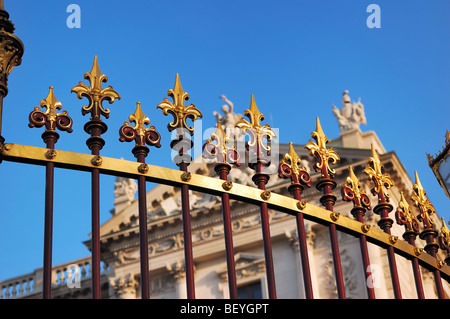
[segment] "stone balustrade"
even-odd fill
[[[25,298],[37,294],[42,293],[43,273],[43,268],[41,267],[30,273],[5,280],[0,282],[0,299],[12,299]],[[75,287],[77,282],[80,282],[91,278],[91,257],[89,256],[52,267],[52,284],[54,290],[60,287]],[[101,271],[102,274],[108,271],[107,265],[103,263]]]

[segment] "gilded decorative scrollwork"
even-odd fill
[[[416,170],[415,172],[415,183],[413,186],[413,193],[411,197],[413,201],[415,206],[419,208],[420,213],[417,217],[419,221],[423,222],[425,229],[431,229],[434,227],[434,223],[431,217],[431,215],[435,214],[436,212],[434,207],[426,196],[426,193],[420,181]]]
[[[303,166],[300,158],[295,151],[292,142],[289,142],[289,152],[285,154],[284,158],[280,161],[279,168],[279,178],[291,178],[291,184],[295,184],[304,185],[311,187],[311,180],[310,176],[307,171],[307,167]]]
[[[126,120],[119,130],[119,134],[120,136],[119,141],[123,142],[124,141],[130,142],[134,140],[137,146],[143,147],[146,143],[151,146],[161,147],[160,143],[161,137],[154,126],[147,128],[144,126],[150,124],[150,119],[146,116],[142,110],[140,102],[136,102],[136,111],[128,117],[131,123],[136,123],[133,127]]]
[[[403,192],[401,192],[401,199],[395,214],[396,220],[399,225],[404,225],[405,227],[405,232],[412,232],[416,234],[420,233],[419,232],[419,225],[417,220],[415,216],[411,213],[409,205],[404,196]]]
[[[331,178],[335,175],[335,170],[330,167],[329,163],[336,164],[340,159],[339,155],[336,153],[332,147],[328,148],[327,149],[326,145],[329,141],[322,129],[319,118],[316,118],[316,130],[312,132],[311,137],[315,139],[316,143],[311,139],[309,141],[304,147],[309,150],[310,155],[317,157],[319,161],[314,165],[315,171],[321,171],[322,177],[327,178]]]
[[[191,136],[193,135],[194,127],[188,125],[185,121],[189,118],[193,121],[197,120],[197,118],[202,118],[202,113],[196,108],[194,104],[186,106],[185,103],[189,98],[189,94],[183,90],[180,81],[178,72],[176,75],[175,85],[173,89],[168,90],[167,96],[171,96],[174,102],[170,102],[166,97],[163,101],[156,106],[161,109],[164,115],[168,115],[170,113],[173,117],[175,121],[168,123],[168,130],[171,131],[177,128],[183,128],[188,130]]]
[[[351,165],[349,168],[349,175],[343,185],[342,190],[342,199],[345,201],[352,201],[355,207],[360,208],[371,209],[371,205],[370,200],[361,186],[361,184],[354,172]]]
[[[389,202],[390,194],[386,191],[393,186],[393,182],[387,173],[382,173],[383,166],[372,143],[372,157],[369,157],[368,165],[364,171],[374,183],[375,187],[371,191],[374,196],[378,194],[379,202]]]
[[[120,95],[110,86],[102,89],[102,83],[108,81],[108,77],[104,74],[101,73],[98,62],[97,56],[95,56],[93,66],[90,72],[86,72],[83,79],[87,79],[90,83],[89,87],[81,81],[77,85],[72,88],[71,92],[75,92],[78,98],[86,97],[90,104],[82,106],[82,114],[85,115],[91,112],[91,120],[97,121],[101,121],[100,114],[108,118],[111,110],[103,108],[102,103],[105,100],[112,104],[116,99],[120,99]]]
[[[259,110],[255,102],[253,94],[252,93],[251,98],[250,108],[244,111],[244,115],[248,117],[250,121],[248,121],[243,118],[236,123],[236,127],[242,128],[244,132],[249,134],[250,140],[246,145],[247,149],[251,150],[250,156],[255,156],[255,158],[250,160],[251,163],[256,162],[264,161],[268,165],[270,162],[269,158],[271,154],[271,148],[269,144],[266,144],[262,141],[265,139],[269,142],[276,137],[276,134],[268,124],[261,126],[261,121],[264,120],[264,116]]]
[[[61,114],[56,112],[62,108],[62,103],[56,99],[52,86],[50,86],[48,95],[45,99],[41,100],[40,105],[45,111],[41,110],[36,106],[29,116],[29,127],[40,127],[45,126],[47,132],[56,132],[56,128],[62,131],[72,132],[72,125],[73,123],[71,117],[68,116],[68,112],[64,110]]]

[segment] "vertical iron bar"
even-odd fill
[[[149,272],[148,240],[147,216],[146,201],[146,183],[145,176],[139,176],[138,180],[139,214],[140,257],[141,281],[141,291],[142,299],[150,299]]]
[[[420,270],[419,263],[417,258],[414,258],[410,261],[412,261],[412,265],[413,271],[416,287],[417,294],[419,299],[425,299],[425,295],[424,294],[422,278]],[[403,237],[407,240],[407,242],[412,245],[415,246],[415,240],[416,236],[414,233],[409,235],[405,233],[407,235]]]
[[[150,299],[149,272],[148,240],[147,216],[146,199],[146,183],[145,176],[139,176],[138,180],[139,214],[139,225],[140,247],[140,258],[141,280],[141,291],[142,299]]]
[[[314,299],[312,284],[311,275],[307,245],[305,230],[304,219],[303,215],[300,211],[296,216],[297,229],[298,235],[300,253],[302,265],[303,275],[305,288],[306,298],[309,299]],[[297,187],[294,191],[294,198],[297,200],[301,200],[301,194],[300,187]]]
[[[359,240],[360,238],[360,248],[363,262],[364,272],[366,275],[366,286],[369,300],[370,299],[375,299],[375,294],[373,286],[369,285],[367,282],[371,277],[372,273],[371,270],[369,271],[370,262],[367,243],[367,239],[365,235],[360,235]],[[353,208],[352,213],[355,217],[356,220],[362,223],[363,223],[363,221],[364,209]]]
[[[184,184],[181,187],[182,211],[182,219],[183,227],[184,243],[185,265],[186,276],[187,298],[190,299],[195,299],[195,286],[194,271],[193,252],[192,245],[191,222],[190,210],[189,197],[189,189],[188,185]],[[180,170],[187,172],[188,163],[182,161],[179,166]]]
[[[91,175],[91,184],[92,190],[91,199],[92,203],[91,210],[92,243],[91,247],[92,251],[92,299],[100,299],[101,297],[100,275],[101,271],[100,266],[100,199],[99,201],[100,193],[100,172],[98,168],[93,168]],[[100,137],[101,131],[99,127],[94,126],[91,130],[91,142],[90,147],[92,155],[99,156],[101,147],[97,141],[101,139]]]
[[[338,296],[341,299],[346,299],[345,288],[339,248],[337,236],[337,232],[336,225],[332,222],[329,226],[329,231],[331,244],[331,248],[333,257],[336,280]],[[336,182],[330,179],[323,179],[317,184],[316,188],[323,191],[323,195],[320,200],[322,204],[325,208],[331,212],[333,212],[333,208],[336,198],[332,193],[332,189],[336,186]]]
[[[264,251],[265,256],[266,272],[268,288],[269,298],[272,299],[277,299],[275,280],[273,261],[271,240],[269,219],[268,214],[268,207],[266,202],[262,202],[260,206],[260,211],[262,231]],[[265,190],[265,186],[268,181],[268,175],[262,173],[264,165],[261,161],[256,164],[256,170],[257,172],[254,177],[254,180],[260,190]]]
[[[95,167],[92,171],[91,181],[92,187],[92,215],[91,219],[92,223],[92,297],[95,299],[101,299],[100,276],[100,207],[99,196],[100,192],[99,179],[99,169]]]
[[[437,258],[437,252],[439,248],[439,244],[435,243],[434,238],[436,237],[437,233],[434,229],[426,229],[420,234],[421,238],[426,240],[427,244],[424,248],[426,252],[435,258]],[[440,272],[439,269],[437,269],[433,271],[434,275],[435,283],[437,294],[439,299],[445,299],[445,295],[443,289]]]
[[[230,296],[231,299],[237,299],[237,282],[235,265],[234,254],[234,249],[232,233],[232,228],[230,206],[229,195],[226,193],[222,193],[222,211],[224,227],[224,234],[226,254],[227,266],[228,280]],[[219,171],[219,175],[222,180],[227,181],[228,171],[229,173],[229,167],[226,163],[221,166],[226,167]]]
[[[144,175],[138,177],[138,190],[139,212],[139,227],[140,249],[140,256],[141,290],[142,299],[149,299],[150,297],[149,267],[148,244],[148,232],[146,192],[146,180]],[[138,154],[138,162],[145,163],[145,154],[140,153],[142,154]]]
[[[46,176],[45,199],[45,206],[44,229],[44,239],[43,282],[43,299],[51,299],[52,273],[52,247],[53,225],[53,205],[54,183],[54,162],[47,162],[46,167]],[[46,139],[47,148],[54,149],[55,140],[51,138]]]
[[[395,258],[395,252],[393,246],[388,246],[387,249],[388,256],[388,260],[390,265],[390,270],[392,282],[394,290],[394,294],[396,299],[402,299],[402,297],[399,280],[398,271]],[[392,210],[392,205],[386,203],[382,203],[374,207],[374,213],[380,214],[381,218],[378,223],[378,224],[383,231],[389,235],[391,235],[390,227],[392,226],[393,220],[388,217],[389,212]]]

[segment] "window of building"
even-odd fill
[[[238,298],[241,299],[262,299],[262,292],[261,283],[259,280],[258,282],[254,282],[249,284],[238,287],[237,294],[238,292]]]

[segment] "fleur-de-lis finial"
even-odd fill
[[[311,137],[315,139],[316,143],[311,139],[309,141],[304,147],[309,150],[310,155],[316,156],[319,161],[314,167],[316,171],[322,171],[322,178],[330,178],[334,176],[335,172],[329,165],[329,161],[332,164],[336,164],[340,159],[338,155],[331,146],[328,150],[326,146],[329,140],[325,135],[322,129],[319,118],[317,116],[316,121],[316,131],[312,131]]]
[[[40,110],[38,106],[36,106],[29,116],[29,127],[41,127],[45,125],[46,129],[46,132],[56,132],[56,128],[62,131],[72,132],[72,119],[68,116],[68,112],[64,110],[62,113],[57,113],[57,110],[61,110],[62,106],[61,102],[57,100],[54,94],[53,87],[50,85],[49,90],[47,97],[40,102],[40,107],[45,108],[45,111]]]
[[[188,105],[190,106],[185,106],[185,101],[189,99],[189,94],[183,90],[179,79],[179,75],[177,72],[176,76],[174,88],[169,90],[168,91],[167,95],[173,98],[173,103],[166,98],[164,98],[163,102],[159,103],[156,107],[161,109],[164,115],[168,115],[170,113],[173,117],[175,121],[168,123],[168,130],[171,131],[177,128],[184,128],[188,130],[191,136],[193,135],[194,127],[188,126],[186,122],[187,118],[189,118],[193,121],[197,120],[197,118],[202,118],[202,113],[196,108],[194,104]]]
[[[284,158],[280,161],[279,168],[279,178],[291,178],[291,184],[301,185],[305,185],[311,188],[311,180],[310,176],[307,171],[306,167],[302,166],[302,163],[300,158],[295,151],[292,142],[289,142],[289,152],[285,154]]]
[[[383,203],[389,202],[390,194],[386,191],[393,186],[393,182],[387,173],[382,173],[383,166],[372,143],[372,157],[369,157],[368,165],[364,171],[375,184],[371,191],[374,196],[378,195],[379,201]]]
[[[208,139],[203,146],[203,157],[208,158],[212,158],[217,157],[219,163],[226,163],[235,164],[240,167],[239,159],[239,155],[236,150],[236,145],[229,145],[229,141],[230,141],[223,128],[220,121],[217,121],[217,131],[211,134],[211,139]],[[212,143],[212,141],[216,141],[218,143]]]
[[[404,225],[405,227],[405,234],[410,233],[418,234],[419,232],[419,225],[417,220],[415,216],[411,213],[410,208],[410,207],[404,196],[403,192],[401,192],[401,199],[399,202],[398,207],[395,214],[396,220],[399,225]]]
[[[151,146],[161,147],[160,142],[161,138],[159,133],[158,133],[153,125],[146,129],[145,125],[150,125],[150,120],[143,112],[139,101],[136,104],[136,111],[128,117],[131,123],[135,123],[135,125],[131,126],[128,121],[124,122],[119,131],[120,136],[119,140],[123,142],[124,141],[130,142],[135,140],[136,144],[136,147],[145,147],[145,143]]]
[[[415,172],[415,183],[413,186],[413,193],[411,197],[413,201],[415,206],[419,208],[420,212],[418,216],[419,221],[423,222],[424,226],[424,229],[430,230],[433,229],[434,222],[432,221],[431,216],[436,212],[434,207],[426,196],[426,193],[420,181],[416,170]]]
[[[259,110],[256,105],[253,94],[252,93],[251,98],[250,108],[244,111],[244,115],[248,117],[250,121],[246,121],[244,117],[235,124],[235,127],[239,127],[245,132],[249,134],[251,139],[247,144],[247,148],[250,149],[256,153],[256,162],[260,162],[264,161],[266,165],[270,162],[266,156],[270,156],[271,149],[270,145],[265,145],[263,141],[264,138],[269,142],[276,137],[276,133],[272,130],[268,124],[261,126],[261,121],[264,120],[264,116]]]
[[[120,99],[120,95],[110,86],[106,88],[102,88],[102,83],[108,81],[108,77],[100,72],[97,55],[95,56],[93,66],[90,72],[86,72],[84,75],[84,79],[86,79],[90,82],[90,86],[85,85],[81,80],[78,85],[74,86],[71,91],[76,93],[78,98],[86,97],[90,104],[82,107],[82,114],[85,115],[91,112],[91,120],[97,121],[101,121],[101,114],[107,118],[109,117],[110,109],[103,109],[102,102],[105,100],[112,104],[116,99]]]
[[[351,165],[349,168],[349,175],[344,183],[342,190],[342,197],[344,201],[352,201],[355,208],[360,208],[371,209],[371,205],[370,200],[366,194],[365,190],[361,186],[361,184],[354,172]]]

